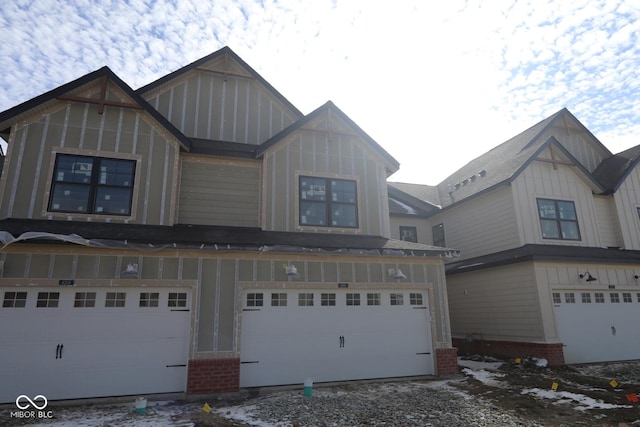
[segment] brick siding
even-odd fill
[[[550,344],[507,341],[479,340],[468,341],[464,339],[454,338],[453,343],[459,349],[460,354],[467,355],[475,354],[492,356],[500,358],[515,358],[519,357],[523,358],[530,357],[543,358],[547,360],[550,366],[561,366],[565,364],[562,343],[556,343]]]
[[[449,376],[453,375],[458,374],[457,353],[458,349],[454,347],[452,348],[436,349],[436,372],[438,376]]]
[[[190,360],[188,365],[187,394],[201,394],[216,393],[235,392],[239,391],[240,365],[240,358],[225,359]]]

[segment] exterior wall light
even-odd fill
[[[585,273],[580,273],[579,276],[582,279],[586,277],[585,281],[587,282],[591,282],[599,280],[598,279],[590,274],[587,270]]]

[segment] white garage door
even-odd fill
[[[307,376],[317,382],[424,375],[434,374],[429,306],[426,291],[406,290],[250,290],[243,293],[244,303],[241,324],[241,364],[240,387],[292,384],[301,384]]]
[[[640,329],[637,324],[640,317],[640,292],[614,291],[583,292],[577,291],[560,291],[553,294],[557,329],[560,339],[563,343],[565,362],[569,364],[624,360],[640,359]]]
[[[185,391],[190,323],[191,292],[182,288],[81,288],[77,287],[19,288],[2,288],[0,295],[3,299],[0,309],[0,335],[3,341],[0,352],[0,402],[13,402],[21,393],[29,396],[44,395],[48,400]]]

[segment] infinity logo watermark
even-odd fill
[[[16,405],[19,409],[23,410],[28,409],[31,405],[36,409],[41,410],[47,407],[48,402],[45,396],[41,395],[36,396],[32,399],[25,395],[21,395],[16,398]],[[42,405],[39,405],[35,402],[39,400],[43,401]],[[26,400],[28,403],[21,405],[21,400]]]
[[[28,396],[23,394],[17,397],[15,403],[19,411],[11,411],[11,418],[37,418],[41,419],[46,418],[53,418],[53,411],[44,411],[48,404],[47,398],[43,395],[37,395],[32,399]],[[26,410],[32,408],[35,410]]]

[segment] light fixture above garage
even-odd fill
[[[286,274],[289,277],[299,277],[299,274],[296,267],[293,265],[286,265],[284,266]]]
[[[400,270],[402,269],[390,269],[388,270],[388,274],[391,278],[392,277],[397,280],[403,280],[407,278],[405,274]]]
[[[129,263],[125,269],[121,274],[121,277],[133,278],[137,278],[139,275],[138,268],[138,264],[136,263]]]
[[[585,281],[587,282],[591,282],[599,280],[598,279],[590,274],[587,270],[585,273],[580,273],[579,276],[582,279],[586,277]]]

